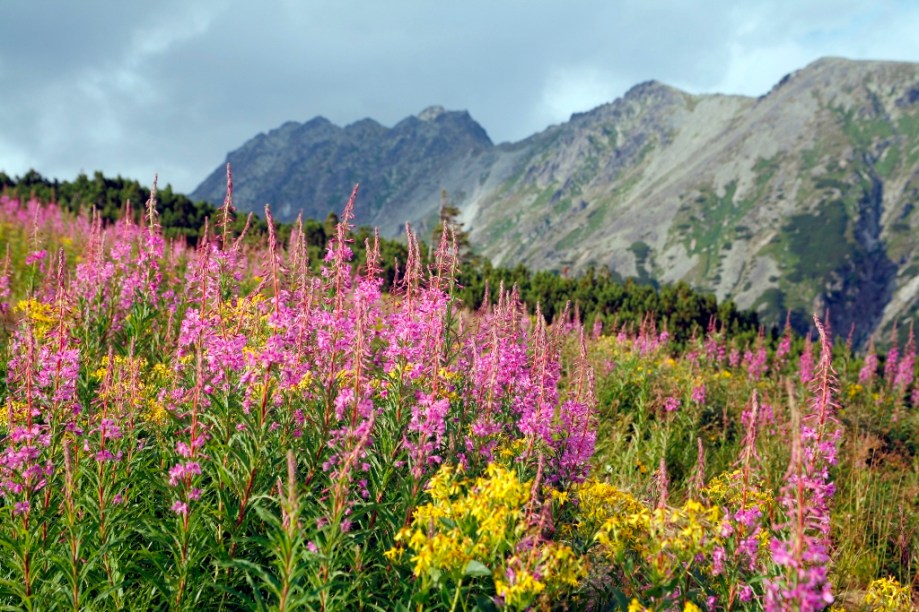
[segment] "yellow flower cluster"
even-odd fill
[[[167,416],[167,411],[164,405],[156,400],[152,399],[148,401],[148,408],[145,417],[147,421],[161,426],[165,421]]]
[[[175,374],[169,367],[162,363],[154,364],[148,371],[146,359],[115,355],[113,359],[103,355],[98,368],[91,372],[91,377],[97,382],[101,383],[107,379],[111,368],[110,387],[98,389],[97,396],[101,399],[106,399],[116,402],[122,410],[130,411],[147,422],[161,424],[166,420],[167,413],[165,407],[157,398],[158,390],[169,386]]]
[[[579,532],[585,539],[597,541],[610,555],[615,556],[627,548],[641,552],[646,548],[647,542],[646,536],[650,527],[651,513],[649,509],[632,495],[604,482],[591,479],[579,485],[576,492],[580,509],[577,526]]]
[[[56,320],[53,316],[53,306],[34,299],[20,300],[16,305],[15,310],[24,314],[25,318],[29,321],[32,327],[35,337],[39,339],[43,338],[56,322]]]
[[[8,426],[11,421],[14,423],[24,420],[26,414],[27,406],[26,402],[14,400],[8,397],[8,403],[0,405],[0,426]]]
[[[497,448],[497,455],[502,462],[506,465],[512,465],[514,461],[524,453],[529,441],[525,438],[516,438],[509,440],[505,437],[499,434],[499,442]]]
[[[387,557],[394,560],[401,558],[403,549],[410,549],[414,554],[411,558],[414,574],[422,579],[422,590],[442,584],[442,577],[457,583],[469,574],[469,567],[487,568],[491,572],[497,594],[510,606],[521,608],[529,606],[542,593],[577,585],[579,579],[586,573],[580,560],[568,546],[552,542],[543,542],[520,554],[517,544],[528,535],[528,522],[525,516],[525,507],[530,500],[531,483],[518,480],[515,472],[499,464],[492,464],[487,467],[485,476],[474,479],[463,479],[462,471],[445,464],[432,478],[426,490],[432,501],[416,509],[412,525],[396,534],[396,547],[386,553]]]
[[[650,612],[650,609],[643,606],[641,604],[635,597],[630,602],[626,612]]]
[[[649,527],[652,559],[658,570],[667,573],[692,560],[699,553],[708,553],[715,544],[721,513],[717,506],[707,507],[696,501],[689,499],[679,508],[658,508],[653,511]]]
[[[870,606],[870,610],[888,612],[911,610],[911,598],[909,586],[901,586],[896,579],[889,577],[875,580],[870,583],[863,603]]]
[[[537,548],[531,558],[512,557],[505,562],[503,571],[495,571],[494,578],[496,593],[503,598],[506,605],[520,609],[528,608],[538,596],[549,589],[555,590],[566,587],[576,587],[586,573],[586,568],[571,548],[566,545],[550,542]]]
[[[730,472],[722,473],[714,478],[703,488],[702,492],[713,504],[725,506],[735,509],[739,508],[744,501],[744,493],[742,485],[743,473],[741,469]],[[747,482],[745,508],[758,507],[765,515],[774,501],[772,492],[768,490],[762,490],[754,482]]]
[[[717,506],[707,507],[697,501],[689,500],[680,508],[665,507],[652,509],[626,492],[606,483],[590,480],[580,486],[577,492],[580,507],[578,530],[582,537],[597,542],[602,553],[615,560],[625,554],[637,555],[660,573],[665,574],[678,570],[684,563],[692,561],[697,554],[709,552],[716,543],[721,512]]]
[[[310,389],[312,386],[314,381],[314,377],[312,371],[307,371],[300,380],[294,387],[295,390],[302,393],[303,392]]]
[[[515,541],[520,535],[524,527],[520,522],[522,505],[529,499],[529,484],[519,482],[514,474],[502,466],[490,465],[484,478],[478,478],[472,486],[459,478],[460,474],[450,466],[443,466],[431,480],[428,489],[432,502],[416,509],[412,528],[400,534],[399,539],[405,540],[416,555],[412,558],[415,576],[428,576],[432,569],[459,578],[469,561],[490,559],[502,548],[507,548],[508,540]]]
[[[641,605],[641,604],[637,599],[633,598],[630,603],[627,609],[627,612],[651,612],[653,608],[647,608]],[[702,612],[702,609],[691,601],[686,601],[683,608],[683,612]]]
[[[265,301],[265,296],[259,293],[255,293],[248,296],[242,297],[238,299],[233,303],[224,302],[221,306],[220,311],[220,315],[223,320],[247,328],[253,328],[253,324],[258,324],[267,321],[268,317],[262,314],[260,304]]]

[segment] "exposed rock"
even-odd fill
[[[833,328],[860,343],[899,319],[916,317],[919,310],[919,248],[915,239],[919,228],[919,64],[857,61],[826,57],[786,76],[764,97],[693,95],[654,81],[638,84],[620,98],[518,142],[495,146],[469,114],[432,106],[388,129],[367,118],[341,129],[320,117],[303,124],[291,122],[254,138],[227,157],[233,167],[238,207],[257,210],[270,201],[280,219],[291,220],[299,212],[318,219],[340,209],[354,182],[362,183],[356,222],[379,226],[385,235],[398,235],[405,220],[426,230],[433,222],[443,188],[450,192],[478,250],[498,264],[557,270],[607,266],[621,275],[650,275],[662,282],[684,280],[758,310],[768,323],[782,323],[787,308],[805,325],[810,309],[828,307]],[[223,202],[224,179],[221,165],[192,195],[217,203]]]

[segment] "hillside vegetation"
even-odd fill
[[[318,258],[311,257],[302,223],[282,242],[269,217],[262,239],[241,239],[228,206],[214,214],[194,246],[164,237],[153,193],[141,221],[125,217],[112,224],[53,205],[0,196],[0,238],[9,248],[0,272],[0,408],[0,606],[21,609],[520,609],[739,610],[906,609],[917,600],[919,560],[919,412],[914,338],[880,358],[871,350],[862,360],[817,317],[817,335],[800,339],[787,329],[775,345],[758,335],[735,334],[718,319],[679,343],[650,316],[640,323],[595,317],[586,327],[570,308],[549,323],[509,285],[474,310],[457,301],[457,249],[447,233],[428,256],[411,233],[391,291],[384,294],[382,247],[371,239],[355,266],[354,193]]]
[[[735,334],[755,335],[759,330],[759,320],[754,312],[740,310],[729,300],[719,303],[713,295],[692,290],[685,282],[657,287],[646,279],[622,279],[601,268],[570,276],[548,271],[532,271],[521,265],[510,268],[496,267],[469,249],[459,248],[454,274],[457,280],[454,297],[468,308],[477,309],[486,301],[496,302],[501,287],[517,287],[519,298],[532,311],[539,305],[550,322],[570,304],[589,325],[597,318],[605,325],[637,324],[649,317],[658,327],[671,327],[674,338],[681,342],[703,332],[713,320],[719,320]],[[50,180],[31,170],[23,177],[10,177],[0,172],[0,191],[24,203],[34,198],[39,201],[56,203],[64,211],[95,215],[104,225],[129,216],[134,223],[143,223],[145,211],[143,204],[151,197],[151,190],[133,179],[106,177],[99,171],[91,178],[82,174],[73,181]],[[202,201],[194,202],[168,187],[157,192],[158,225],[163,236],[195,246],[204,234],[207,220],[213,225],[221,220],[218,209]],[[337,215],[331,213],[324,220],[306,219],[299,227],[305,240],[311,271],[318,272],[328,243],[336,233]],[[379,238],[382,290],[389,291],[408,258],[406,242]],[[257,245],[267,239],[268,227],[263,215],[232,218],[228,225],[234,232],[243,233],[246,244]],[[439,240],[444,225],[456,232],[461,243],[465,235],[455,216],[445,214],[443,220],[418,244],[422,257],[428,257],[429,242]],[[353,231],[354,265],[365,263],[367,240],[374,240],[374,230],[363,225]],[[275,231],[280,242],[289,243],[294,224],[275,223]]]
[[[620,98],[515,143],[494,144],[467,112],[430,108],[389,128],[368,119],[340,128],[321,118],[302,123],[291,122],[254,137],[226,156],[238,176],[238,207],[259,213],[264,202],[274,202],[282,220],[292,221],[300,211],[319,219],[338,207],[339,196],[357,181],[367,188],[355,211],[358,222],[378,226],[385,237],[398,236],[406,219],[425,234],[436,224],[440,191],[447,189],[469,232],[473,247],[497,266],[580,273],[590,268],[669,285],[680,281],[757,312],[764,323],[781,327],[790,309],[792,326],[802,334],[811,326],[811,312],[827,310],[834,329],[854,330],[853,341],[859,348],[888,337],[896,322],[919,321],[919,214],[919,64],[823,58],[787,76],[763,97],[695,95],[655,81],[638,84]],[[191,195],[220,205],[224,192],[224,166],[219,165]]]

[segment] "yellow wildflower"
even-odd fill
[[[516,573],[513,586],[502,580],[496,580],[495,585],[497,594],[504,598],[506,605],[518,608],[523,608],[528,607],[535,597],[545,589],[545,584],[537,579],[527,569],[523,569]]]
[[[35,336],[40,339],[44,337],[56,321],[53,315],[53,306],[34,299],[20,300],[16,305],[15,310],[24,314],[26,319],[31,323]]]
[[[296,390],[302,392],[310,388],[314,380],[312,372],[307,371],[300,380],[295,386]]]
[[[629,604],[627,612],[649,612],[651,609],[643,607],[639,601],[634,597]]]
[[[901,586],[895,578],[889,577],[874,580],[869,584],[864,603],[869,606],[871,610],[889,612],[904,610],[909,610],[911,605],[910,586]]]
[[[147,419],[149,421],[156,424],[161,424],[166,420],[167,414],[166,408],[164,407],[162,403],[151,399],[148,404]]]
[[[521,539],[527,535],[529,524],[524,518],[524,509],[530,500],[531,482],[520,482],[514,470],[499,464],[489,464],[484,475],[475,479],[463,478],[461,469],[446,464],[432,477],[426,490],[432,501],[416,509],[411,526],[395,535],[396,545],[385,554],[393,561],[401,558],[401,548],[410,549],[414,575],[420,578],[422,590],[442,584],[444,580],[458,581],[465,575],[471,563],[482,565],[491,571],[497,593],[503,597],[508,606],[522,608],[530,605],[539,594],[577,585],[578,580],[587,573],[581,561],[568,546],[548,541],[535,547],[526,559],[503,557],[507,552],[515,550]]]

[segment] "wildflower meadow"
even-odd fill
[[[513,286],[492,288],[493,298],[474,310],[457,298],[457,245],[447,226],[428,257],[407,227],[407,257],[384,292],[379,242],[370,238],[360,263],[353,256],[353,193],[318,261],[299,223],[282,244],[266,207],[267,236],[255,241],[233,221],[232,190],[195,245],[164,236],[153,193],[142,212],[107,224],[89,209],[74,215],[51,203],[0,196],[0,608],[33,610],[458,610],[489,609],[658,610],[908,610],[919,601],[919,391],[914,334],[879,339],[859,355],[817,313],[810,336],[732,337],[716,319],[678,344],[657,312],[639,325],[580,319],[576,303],[547,322],[538,307],[528,312]]]

